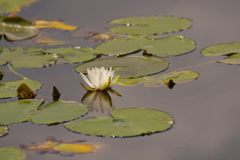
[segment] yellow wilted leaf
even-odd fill
[[[47,142],[37,145],[39,144],[25,145],[21,145],[22,148],[29,150],[35,150],[39,153],[47,153],[45,152],[53,153],[57,153],[63,155],[81,154],[92,153],[97,149],[100,148],[100,145],[82,144],[78,144],[82,142],[65,142],[58,140],[54,137],[49,137],[51,138],[48,138]]]
[[[34,26],[37,28],[41,29],[46,28],[54,28],[66,30],[75,30],[79,28],[75,26],[73,26],[67,25],[59,21],[50,21],[42,20],[38,20],[34,22],[35,24]]]
[[[50,39],[52,38],[44,37],[37,37],[35,43],[37,45],[59,45],[67,43],[67,42],[56,40]]]

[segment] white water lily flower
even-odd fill
[[[91,91],[100,90],[105,90],[109,88],[116,83],[120,76],[118,76],[114,78],[114,69],[113,71],[111,66],[109,70],[104,68],[105,67],[98,68],[96,67],[91,69],[87,68],[88,75],[88,79],[83,73],[80,73],[83,79],[91,88],[89,88],[85,86],[81,83],[82,86],[86,89]],[[92,88],[94,89],[91,89]]]

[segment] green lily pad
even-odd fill
[[[142,35],[140,34],[148,35],[162,33],[169,33],[187,29],[192,26],[191,25],[191,20],[182,18],[180,17],[164,16],[166,17],[148,16],[150,17],[131,17],[116,19],[109,22],[111,24],[126,24],[126,26],[125,26],[110,28],[109,29],[111,32],[123,34],[129,34]]]
[[[1,160],[24,160],[26,158],[26,154],[21,150],[16,148],[6,147],[4,148],[0,148],[0,154]]]
[[[0,126],[0,137],[5,135],[8,134],[8,128],[10,127],[4,126]]]
[[[218,56],[231,54],[236,53],[240,53],[240,42],[233,42],[235,43],[220,44],[207,47],[203,49],[202,50],[201,52],[203,56]]]
[[[4,13],[17,12],[21,11],[21,7],[25,6],[29,6],[32,3],[36,1],[37,0],[1,0],[0,3],[0,15]]]
[[[147,87],[161,87],[166,86],[170,79],[174,80],[172,81],[177,84],[184,83],[191,81],[199,77],[199,73],[191,71],[182,71],[178,72],[174,71],[173,72],[157,75],[142,77],[138,78],[126,79],[119,79],[117,83],[117,84],[122,85],[130,85],[144,83],[144,86]]]
[[[37,35],[38,35],[39,31],[37,28],[32,25],[32,23],[20,17],[6,17],[0,19],[0,35],[4,35],[6,36],[8,40],[21,40],[33,37]]]
[[[42,107],[38,110],[39,112],[40,113],[36,115],[31,118],[33,123],[38,124],[50,124],[68,121],[78,118],[86,114],[87,113],[87,109],[85,105],[81,103],[72,101],[62,101],[58,100],[60,101],[55,101],[49,104]]]
[[[76,67],[75,70],[82,73],[87,73],[87,68],[102,67],[108,68],[112,67],[115,72],[115,75],[121,75],[121,78],[131,78],[144,76],[154,74],[162,71],[168,68],[169,63],[166,60],[149,56],[138,56],[134,57],[122,57],[112,58],[97,60],[86,63],[81,64]]]
[[[103,43],[102,43],[95,47],[95,49],[101,52],[102,54],[107,55],[123,55],[131,53],[139,50],[143,48],[142,47],[146,46],[150,41],[149,39],[141,37],[134,37],[130,38],[118,38],[111,41],[107,41]]]
[[[45,101],[43,99],[37,100],[29,99],[21,100],[4,103],[0,103],[0,124],[2,125],[6,125],[12,123],[17,123],[25,121],[31,121],[36,124],[48,124],[59,123],[75,119],[80,117],[85,114],[86,114],[87,110],[86,106],[85,106],[81,103],[77,102],[65,101],[55,101],[47,105],[40,108],[39,109],[40,105]]]
[[[42,84],[38,81],[37,81],[30,79],[18,79],[20,80],[16,80],[5,82],[0,84],[0,98],[8,98],[17,96],[17,88],[23,83],[27,84],[33,91],[36,91],[41,88]]]
[[[168,55],[175,56],[187,53],[195,49],[196,47],[196,43],[192,40],[184,37],[180,35],[176,35],[168,37],[157,39],[149,39],[141,37],[123,38],[114,39],[113,41],[108,41],[99,45],[94,48],[106,55],[123,55],[131,53],[137,51],[141,49],[145,50],[147,53],[158,56],[159,57],[167,57]]]
[[[149,55],[150,54],[155,55],[159,57],[168,57],[168,55],[175,56],[176,56],[188,53],[192,51],[196,48],[196,43],[192,40],[184,37],[180,35],[175,35],[173,36],[172,36],[164,38],[152,40],[147,46],[142,47],[142,49],[145,49]]]
[[[240,63],[240,53],[235,53],[237,54],[234,54],[222,60],[217,61],[219,62],[229,64],[234,64],[239,65]]]
[[[5,103],[0,103],[0,124],[2,125],[6,125],[12,123],[17,123],[25,121],[29,121],[33,116],[34,115],[38,113],[37,109],[44,101],[43,99],[37,100],[31,99],[27,99],[25,100],[13,101]]]
[[[60,59],[58,62],[63,63],[76,63],[88,61],[93,59],[97,57],[97,54],[99,54],[99,52],[90,48],[74,48],[68,47],[70,48],[61,47],[63,48],[51,49],[45,50],[45,52],[50,53],[54,53],[59,55]]]
[[[203,49],[202,50],[201,52],[203,56],[219,56],[224,55],[228,56],[228,57],[222,60],[216,61],[219,62],[229,64],[235,64],[239,65],[240,63],[240,42],[232,42],[234,43],[221,44],[210,46]]]
[[[77,121],[70,123],[65,124],[66,128],[72,131],[84,134],[97,135],[101,136],[114,137],[123,137],[134,136],[144,134],[150,134],[156,132],[163,131],[171,127],[173,123],[173,118],[168,114],[164,112],[159,111],[150,109],[136,108],[129,108],[127,109],[117,109],[112,111],[111,114],[112,117],[97,117],[90,119],[83,120]]]
[[[2,47],[1,49],[0,47],[0,65],[3,65],[7,63],[11,63],[12,66],[19,68],[23,67],[24,68],[40,68],[46,66],[52,65],[53,63],[54,65],[58,58],[59,57],[55,54],[48,54],[44,53],[42,49],[34,48],[19,47],[11,48]]]

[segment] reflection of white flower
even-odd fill
[[[88,106],[90,111],[97,111],[97,113],[100,109],[102,112],[102,113],[106,110],[110,111],[110,110],[114,109],[114,107],[110,96],[107,91],[92,91],[94,92],[89,91],[83,96],[82,101],[82,103]]]
[[[114,72],[111,66],[109,70],[104,68],[104,67],[99,68],[95,67],[96,68],[92,68],[92,70],[88,68],[87,69],[88,74],[88,78],[82,73],[80,73],[85,82],[90,86],[91,88],[86,87],[81,83],[82,86],[86,89],[91,91],[100,90],[105,90],[109,88],[116,83],[120,76],[113,78],[114,76]]]

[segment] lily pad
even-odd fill
[[[0,3],[0,15],[4,13],[17,12],[21,11],[21,7],[25,6],[29,6],[32,3],[36,1],[37,0],[16,0],[18,1],[14,0],[1,0]]]
[[[25,121],[31,121],[36,124],[48,124],[59,123],[75,119],[80,117],[85,114],[86,114],[87,110],[86,106],[81,103],[77,102],[67,101],[55,101],[47,105],[40,108],[39,109],[40,105],[45,101],[43,99],[37,100],[28,99],[26,100],[21,100],[4,103],[0,103],[0,124],[5,125],[12,123],[17,123]]]
[[[239,65],[240,63],[240,42],[232,42],[234,43],[221,44],[210,46],[203,49],[202,50],[201,52],[203,56],[219,56],[224,55],[228,56],[228,57],[222,60],[216,61],[219,62],[229,64],[235,64]]]
[[[163,131],[171,127],[173,123],[173,118],[168,114],[164,112],[159,111],[150,109],[136,108],[129,108],[127,109],[116,109],[111,112],[112,117],[97,117],[90,119],[82,120],[70,123],[65,124],[66,128],[72,131],[84,134],[97,135],[101,136],[114,137],[124,137],[140,135],[145,134],[150,134],[156,132]]]
[[[63,122],[72,120],[80,117],[86,114],[87,113],[87,109],[86,106],[81,103],[72,101],[66,101],[58,100],[60,101],[55,101],[49,104],[42,107],[38,110],[39,113],[31,118],[33,123],[38,124],[50,124]]]
[[[93,59],[97,57],[97,54],[99,54],[99,52],[90,48],[75,48],[67,47],[69,48],[61,47],[63,48],[51,49],[45,50],[45,52],[49,53],[53,53],[57,54],[60,58],[59,62],[60,61],[62,63],[76,63],[88,61]]]
[[[13,67],[22,68],[40,68],[46,66],[52,65],[53,63],[54,65],[58,58],[59,57],[55,54],[48,54],[44,53],[42,49],[40,49],[32,47],[33,48],[19,47],[11,48],[1,47],[0,50],[0,65],[3,65],[10,62]]]
[[[146,38],[140,37],[134,37],[130,38],[118,38],[111,41],[107,41],[95,47],[95,49],[101,52],[102,54],[107,55],[123,55],[131,53],[139,50],[143,48],[142,47],[146,46],[146,45],[151,41]]]
[[[191,25],[191,20],[179,17],[174,17],[170,16],[160,17],[155,16],[143,17],[139,16],[141,17],[131,17],[116,19],[109,22],[109,23],[114,24],[126,24],[126,26],[125,26],[110,28],[109,29],[111,32],[123,34],[131,34],[140,35],[142,34],[147,35],[163,33],[169,33],[187,29],[192,26]]]
[[[141,49],[146,51],[147,53],[158,56],[159,57],[167,57],[168,55],[175,56],[187,53],[195,49],[196,47],[196,43],[192,40],[184,37],[180,35],[176,35],[168,37],[157,39],[150,39],[141,37],[123,38],[114,39],[113,41],[108,41],[99,45],[94,48],[106,55],[123,55],[131,53],[137,51]]]
[[[232,54],[236,53],[240,53],[240,42],[233,42],[235,43],[220,44],[207,47],[203,49],[202,50],[201,52],[203,56],[218,56]]]
[[[1,160],[24,160],[26,158],[26,154],[21,150],[16,148],[6,147],[4,148],[0,148],[0,154]]]
[[[6,125],[12,123],[17,123],[25,121],[29,121],[34,115],[38,113],[37,108],[42,104],[44,100],[43,99],[37,100],[28,99],[26,100],[13,101],[5,103],[0,103],[0,124],[2,125]]]
[[[177,72],[176,71],[172,72],[158,75],[149,76],[137,78],[127,79],[119,79],[117,83],[117,84],[122,85],[130,85],[144,83],[144,86],[147,87],[161,87],[166,86],[166,85],[171,78],[173,82],[177,84],[184,83],[191,81],[199,77],[199,73],[191,71],[183,71]]]
[[[27,84],[33,91],[36,91],[41,88],[42,84],[38,81],[37,81],[30,79],[18,79],[20,80],[16,80],[5,82],[0,84],[0,98],[6,98],[13,97],[17,96],[17,90],[19,86],[23,83]]]
[[[217,61],[219,62],[229,64],[234,64],[239,65],[240,63],[240,53],[235,53],[237,54],[234,54],[222,60]]]
[[[76,67],[75,70],[82,73],[87,73],[87,68],[102,67],[108,68],[112,67],[115,72],[115,75],[121,75],[121,78],[131,78],[144,76],[154,74],[162,71],[168,68],[169,63],[166,60],[149,56],[138,56],[134,57],[122,57],[112,58],[97,60],[86,63],[81,64]]]
[[[0,35],[5,35],[7,39],[8,40],[12,40],[10,41],[17,40],[21,40],[29,38],[36,36],[39,32],[39,30],[35,27],[32,24],[32,23],[26,20],[21,17],[17,16],[13,17],[9,17],[1,18],[0,21]]]
[[[180,35],[176,35],[168,37],[157,39],[152,40],[147,46],[142,47],[142,49],[145,49],[149,55],[150,54],[155,55],[159,57],[168,57],[168,55],[172,56],[176,56],[188,53],[192,51],[196,48],[196,43],[192,40],[184,37]]]
[[[8,134],[8,128],[10,127],[4,126],[0,126],[0,137],[5,135]]]

